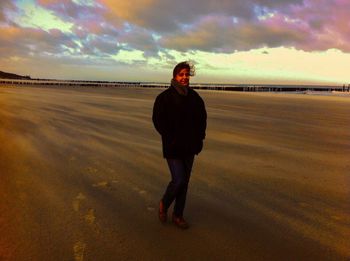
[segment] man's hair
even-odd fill
[[[195,76],[195,68],[194,64],[193,64],[188,61],[183,61],[185,62],[181,62],[176,65],[173,70],[173,77],[174,79],[176,75],[183,69],[188,69],[190,73],[190,76]]]

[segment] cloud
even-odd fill
[[[176,49],[180,51],[197,50],[228,53],[240,50],[247,50],[264,47],[292,46],[296,43],[302,40],[307,32],[301,30],[298,32],[294,31],[288,23],[284,23],[283,26],[269,23],[245,22],[236,23],[230,17],[212,16],[208,16],[193,26],[193,27],[162,38],[161,43],[164,48]]]
[[[56,0],[37,0],[38,4],[42,7],[55,13],[59,17],[63,20],[71,22],[72,21],[93,19],[97,17],[101,17],[101,15],[105,13],[105,7],[102,6],[93,2],[90,3],[85,1],[81,1],[63,0],[64,1]]]
[[[106,9],[106,19],[111,22],[107,17],[117,17],[119,22],[123,20],[139,28],[143,28],[150,34],[155,32],[161,36],[160,46],[156,46],[158,42],[153,42],[153,49],[162,48],[170,48],[181,51],[194,50],[229,52],[236,50],[247,50],[264,46],[272,47],[285,46],[291,46],[305,50],[324,50],[335,48],[345,51],[349,51],[348,39],[350,29],[348,15],[346,10],[350,10],[349,1],[339,0],[328,1],[322,0],[254,0],[239,1],[223,0],[218,1],[184,0],[175,1],[165,0],[145,0],[123,1],[99,0]],[[137,46],[142,49],[141,41]]]
[[[2,44],[0,48],[0,56],[4,58],[14,56],[28,57],[48,55],[51,56],[58,56],[62,55],[66,52],[71,48],[76,48],[77,44],[67,35],[63,33],[57,29],[53,29],[48,32],[44,30],[40,29],[28,28],[22,28],[11,26],[2,28],[2,34],[0,34],[0,40]]]
[[[255,4],[260,6],[264,6],[272,8],[279,8],[290,7],[290,5],[302,5],[304,1],[305,0],[255,0],[254,3]]]
[[[279,1],[261,1],[254,2],[271,7],[267,8],[255,6],[254,10],[256,15],[255,19],[248,19],[242,18],[236,19],[226,15],[219,14],[202,17],[190,26],[181,28],[170,34],[165,35],[161,41],[163,47],[170,48],[181,51],[192,50],[197,50],[221,52],[231,52],[237,50],[248,50],[264,46],[271,47],[287,46],[309,51],[318,51],[336,48],[346,52],[350,52],[350,46],[348,43],[350,39],[350,24],[347,10],[350,10],[350,2],[341,0],[328,1],[324,0],[286,1],[283,2],[290,4],[287,9],[287,5],[281,5]]]
[[[23,7],[16,1],[2,0],[0,4],[0,27],[2,31],[1,37],[0,55],[4,60],[19,56],[23,59],[55,59],[59,62],[73,61],[97,64],[116,64],[115,58],[121,51],[124,56],[137,53],[137,59],[130,56],[129,63],[136,62],[151,63],[157,58],[163,65],[173,63],[175,59],[182,59],[182,56],[174,56],[172,52],[183,53],[184,60],[188,54],[200,51],[227,54],[258,49],[264,47],[268,48],[283,47],[312,52],[333,49],[350,52],[350,24],[349,20],[350,0],[228,0],[207,1],[199,0],[137,0],[123,1],[101,0],[42,0],[30,1]],[[39,7],[42,14],[46,12],[53,18],[49,22],[45,15],[39,16]],[[17,18],[24,15],[29,23],[20,23]],[[23,9],[28,7],[29,2],[35,6],[26,13]]]
[[[80,42],[81,45],[80,52],[82,55],[89,55],[94,56],[98,58],[105,57],[109,57],[110,55],[114,55],[118,53],[121,48],[122,47],[118,46],[118,42],[112,38],[108,37],[92,36],[94,37],[89,37],[86,39]]]
[[[145,55],[148,56],[157,56],[159,50],[157,42],[154,38],[150,33],[150,32],[144,29],[140,28],[132,28],[132,30],[125,32],[118,37],[118,42],[123,45],[128,47],[129,48],[139,50],[143,50]]]
[[[156,55],[160,48],[169,48],[180,51],[193,50],[224,52],[231,52],[237,50],[248,50],[265,46],[269,47],[290,46],[305,50],[324,50],[335,48],[345,51],[349,51],[348,41],[350,37],[348,19],[349,1],[341,0],[247,0],[243,1],[221,0],[213,1],[191,0],[142,0],[124,1],[102,0],[95,1],[47,0],[38,0],[38,4],[54,13],[64,21],[75,23],[71,31],[79,38],[87,38],[90,34],[101,35],[110,35],[119,43],[143,51],[148,55]],[[156,40],[153,35],[157,35]]]
[[[83,7],[70,0],[60,0],[62,1],[54,0],[37,0],[37,2],[40,6],[52,11],[53,11],[61,17],[63,17],[70,18],[68,17],[74,18],[78,17],[79,13],[79,8],[83,8]]]
[[[15,55],[20,55],[24,54],[19,46],[16,46],[17,42],[21,38],[22,34],[22,30],[20,28],[12,27],[6,27],[4,28],[0,28],[2,29],[2,33],[0,35],[0,40],[1,44],[0,47],[0,57],[5,58],[5,57],[9,57]]]
[[[336,48],[346,52],[350,52],[350,47],[349,43],[350,39],[350,22],[349,18],[350,2],[345,0],[334,0],[330,1],[326,0],[305,0],[303,5],[295,6],[286,12],[286,15],[297,20],[305,26],[309,33],[303,44],[300,48],[307,50],[326,50],[332,48]]]
[[[0,3],[0,22],[4,22],[8,20],[6,12],[7,13],[8,11],[12,11],[14,12],[16,10],[16,6],[11,2],[13,1],[7,0],[2,0]]]
[[[219,0],[215,1],[208,1],[204,2],[200,0],[180,0],[176,1],[168,0],[144,0],[124,1],[100,0],[100,3],[105,6],[110,15],[118,17],[128,22],[152,31],[167,33],[178,29],[181,24],[190,24],[197,20],[200,16],[205,16],[211,13],[220,13],[240,17],[249,17],[253,16],[253,12],[251,8],[251,3],[243,1]]]

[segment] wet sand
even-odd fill
[[[185,214],[191,226],[187,231],[179,230],[170,223],[163,225],[157,220],[157,205],[169,179],[168,169],[162,156],[160,138],[154,129],[151,120],[152,106],[159,89],[66,89],[18,87],[4,87],[0,88],[0,235],[0,260],[260,260],[350,260],[350,99],[346,97],[327,97],[306,95],[201,91],[208,113],[208,127],[204,150],[195,161]]]

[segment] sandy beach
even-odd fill
[[[191,227],[183,232],[170,223],[163,225],[158,221],[157,206],[169,179],[169,172],[162,156],[160,139],[151,122],[153,102],[162,89],[104,88],[41,88],[0,86],[0,260],[72,260],[77,261],[98,260],[350,260],[350,97],[338,97],[314,95],[199,91],[207,106],[208,128],[203,152],[196,158],[190,184],[185,216]]]

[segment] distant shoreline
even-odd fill
[[[346,85],[339,86],[333,85],[293,85],[271,84],[229,84],[207,83],[192,83],[190,87],[194,89],[205,90],[232,91],[249,92],[350,92],[350,84],[346,86]],[[123,87],[158,88],[167,88],[170,83],[144,82],[119,82],[97,81],[60,80],[34,79],[0,79],[0,85],[11,85],[17,87],[27,87],[31,86],[42,87],[91,87],[96,88],[105,87],[118,88]]]

